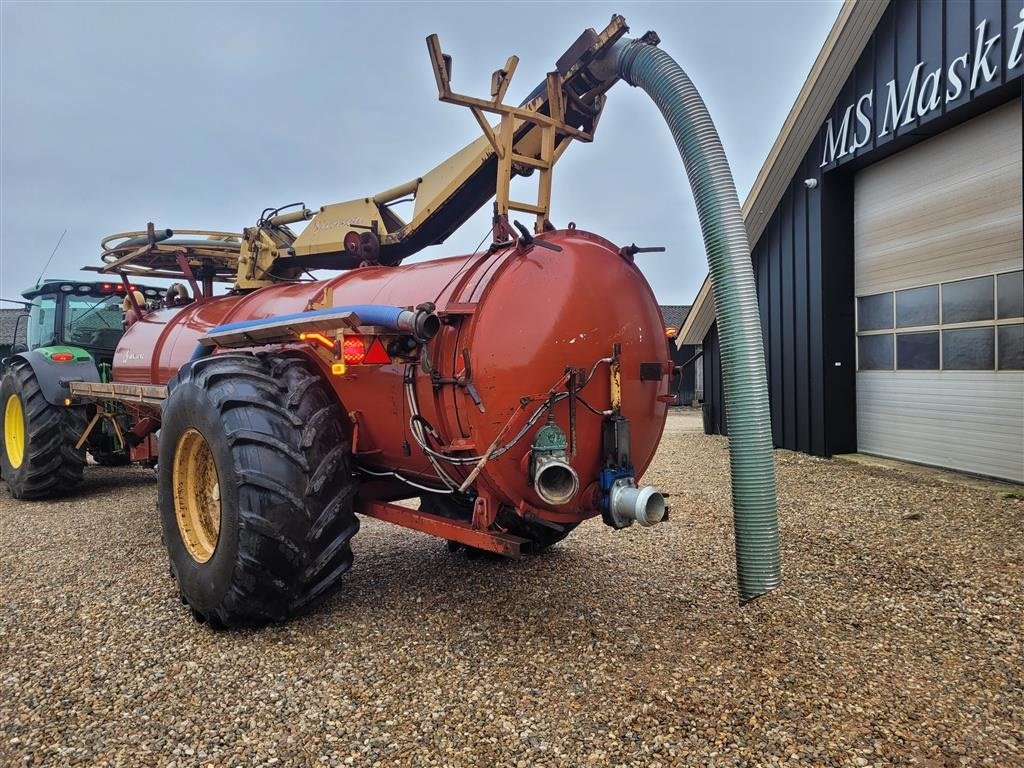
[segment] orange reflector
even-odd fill
[[[343,359],[346,364],[357,365],[362,364],[366,355],[365,345],[361,336],[346,336],[343,341]]]
[[[390,364],[391,360],[384,346],[379,337],[373,339],[373,341],[366,353],[363,364]]]
[[[318,332],[303,332],[299,334],[299,339],[305,341],[311,341],[319,343],[328,349],[334,350],[335,344],[333,340]]]
[[[71,399],[69,398],[65,398],[64,403],[65,406],[70,406],[71,404]]]
[[[331,371],[333,375],[344,375],[346,372],[346,364],[341,362],[337,362],[332,364]]]
[[[58,362],[65,362],[70,361],[74,359],[74,355],[71,353],[52,353],[50,356],[51,360]]]

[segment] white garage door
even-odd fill
[[[1022,231],[1022,104],[1018,99],[858,172],[855,182],[855,290],[857,298],[857,422],[859,451],[1024,482],[1024,235]]]

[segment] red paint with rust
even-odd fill
[[[326,287],[333,289],[333,306],[368,303],[411,307],[432,300],[445,324],[428,347],[429,361],[444,379],[461,376],[465,368],[463,350],[467,350],[472,380],[485,408],[482,413],[465,389],[448,383],[435,388],[421,366],[417,366],[415,384],[421,415],[440,433],[443,444],[460,448],[463,456],[481,455],[520,405],[522,396],[544,395],[563,378],[567,365],[589,371],[599,359],[611,356],[614,343],[621,344],[622,413],[631,423],[632,457],[639,474],[649,466],[663,429],[668,406],[658,398],[667,393],[669,380],[640,381],[641,362],[669,364],[660,312],[651,290],[639,270],[607,240],[579,230],[560,230],[539,236],[562,247],[561,253],[539,247],[441,259],[395,267],[363,267],[324,281],[271,286],[243,296],[227,296],[151,314],[128,330],[115,353],[114,380],[123,382],[166,383],[191,356],[198,337],[215,325],[305,311],[322,300]],[[331,376],[327,358],[307,343],[296,345],[320,365],[358,430],[357,462],[371,469],[397,471],[424,484],[443,487],[411,435],[403,384],[404,365],[351,366],[345,376]],[[570,460],[580,479],[581,492],[568,505],[548,507],[527,483],[527,465],[534,432],[547,420],[544,416],[515,447],[487,464],[476,480],[476,489],[497,503],[525,506],[547,519],[559,522],[577,521],[596,514],[594,496],[601,465],[601,418],[580,405],[577,409],[577,455]],[[581,395],[597,410],[610,408],[609,366],[601,364]],[[506,431],[505,439],[517,433],[540,400],[524,409]],[[554,406],[555,422],[569,435],[568,402]],[[455,478],[464,479],[473,467],[446,465]]]

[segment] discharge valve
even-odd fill
[[[568,461],[568,444],[565,433],[551,420],[549,411],[549,421],[537,433],[532,444],[530,478],[531,482],[540,497],[548,504],[561,505],[569,502],[575,497],[579,489],[579,477]]]

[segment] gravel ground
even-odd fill
[[[697,434],[694,414],[675,414],[648,479],[672,493],[673,520],[662,527],[614,532],[592,520],[546,555],[522,561],[468,560],[428,537],[367,519],[354,544],[356,563],[339,594],[312,616],[261,632],[215,633],[193,622],[177,598],[159,540],[151,471],[89,467],[85,489],[71,500],[19,504],[0,489],[0,765],[396,765],[437,766],[904,765],[1024,765],[1024,595],[1024,497],[898,472],[778,451],[785,585],[775,592],[743,607],[736,605],[725,440]]]

